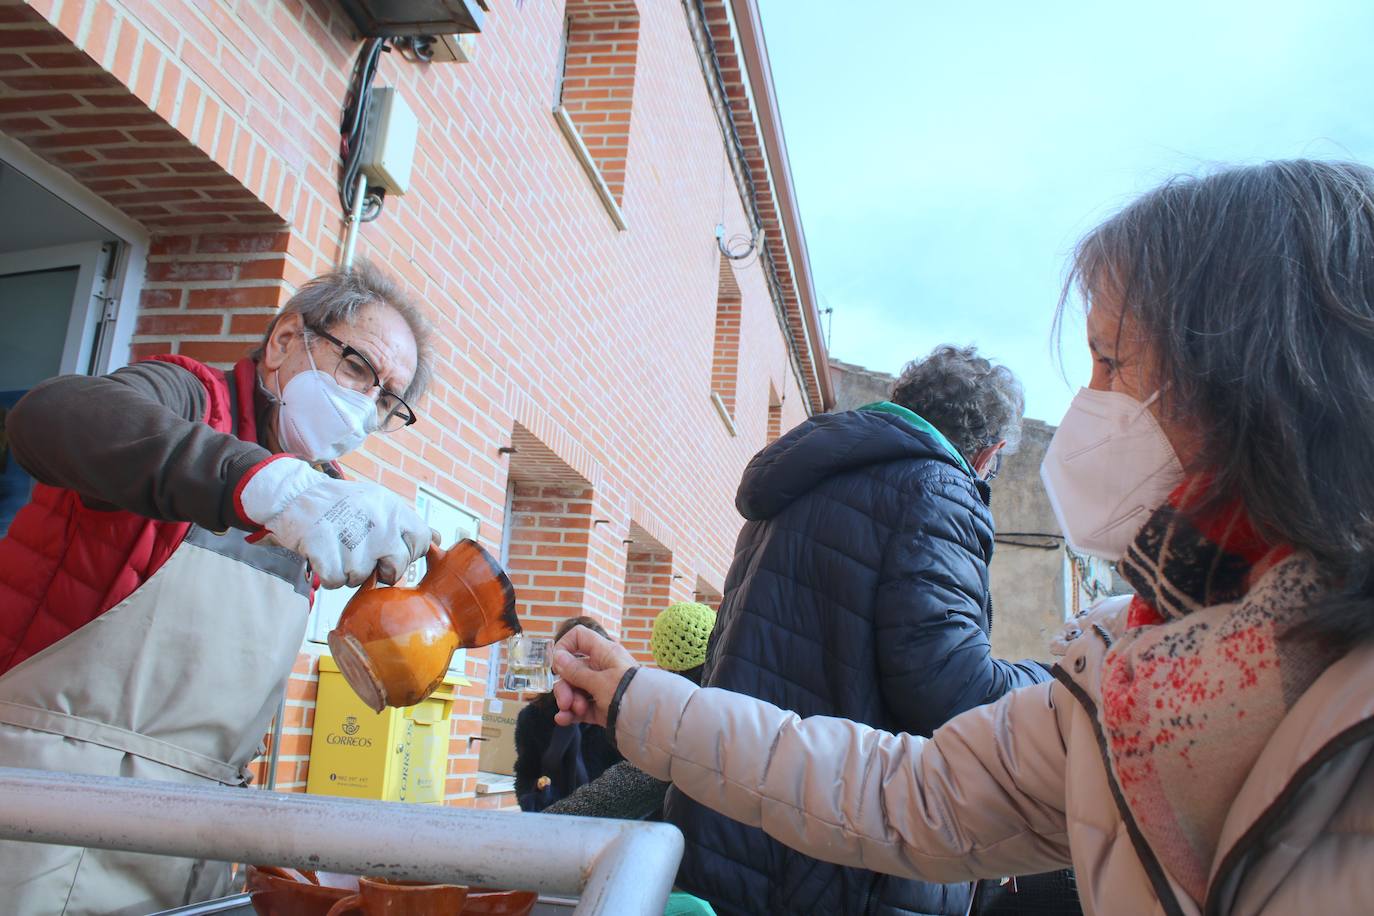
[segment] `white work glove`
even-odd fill
[[[282,457],[260,466],[241,484],[238,499],[241,515],[267,532],[261,542],[282,546],[306,558],[325,588],[360,585],[375,571],[380,582],[392,584],[399,580],[414,561],[424,555],[431,543],[432,529],[412,508],[388,490],[372,482],[339,480],[321,473],[299,458]]]

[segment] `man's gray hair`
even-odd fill
[[[262,343],[253,354],[254,359],[260,358],[278,323],[285,316],[299,313],[307,330],[330,332],[335,326],[353,324],[362,308],[372,304],[384,305],[392,309],[404,320],[414,336],[417,349],[417,364],[414,376],[402,396],[413,407],[428,386],[433,374],[432,326],[418,305],[406,295],[397,281],[367,260],[359,258],[349,270],[337,269],[309,280],[291,297],[269,324]]]
[[[942,432],[970,463],[978,451],[1005,439],[1007,453],[1014,452],[1019,444],[1024,407],[1024,397],[1021,384],[1010,370],[978,355],[976,348],[941,345],[923,360],[907,363],[894,384],[890,400],[919,414]]]

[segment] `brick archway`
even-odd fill
[[[255,342],[296,281],[287,266],[288,225],[277,209],[288,192],[282,162],[231,117],[210,91],[124,19],[116,31],[114,7],[105,0],[93,1],[84,27],[67,10],[52,23],[34,5],[0,0],[0,130],[146,228],[152,238],[131,358],[170,351],[221,364],[234,361]],[[274,206],[229,170],[259,174],[262,185],[278,187]]]

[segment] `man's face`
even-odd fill
[[[338,344],[307,330],[299,314],[284,315],[275,328],[263,352],[261,371],[263,382],[272,394],[280,394],[293,378],[313,367],[376,401],[382,393],[365,374],[337,372],[342,354],[341,345],[352,348],[369,362],[388,391],[403,396],[414,377],[418,361],[417,345],[410,327],[397,311],[385,305],[369,304],[359,310],[356,320],[350,323],[338,323],[325,330]]]
[[[418,353],[415,339],[407,323],[395,310],[383,305],[370,304],[360,309],[356,320],[350,324],[337,324],[325,330],[343,344],[363,355],[376,371],[384,387],[394,393],[403,395],[414,377],[418,361]],[[298,314],[285,317],[279,322],[265,351],[263,362],[269,376],[269,387],[275,391],[282,390],[299,373],[314,367],[332,376],[341,356],[339,346],[306,330]],[[375,388],[364,392],[375,399],[380,393]],[[306,351],[306,338],[309,346],[309,357]]]

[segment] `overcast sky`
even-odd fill
[[[1052,358],[1050,326],[1066,255],[1079,235],[1134,196],[1175,172],[1203,170],[1213,164],[1299,156],[1374,160],[1374,3],[1369,0],[1198,0],[939,3],[928,0],[759,0],[818,295],[833,311],[832,356],[890,372],[942,342],[973,343],[1014,369],[1026,385],[1028,415],[1056,422],[1089,369],[1078,322],[1068,329],[1064,350],[1067,383]]]

